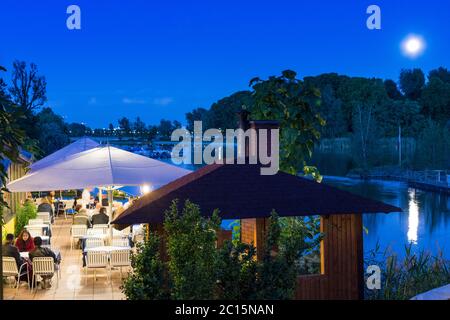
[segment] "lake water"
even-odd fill
[[[441,250],[446,258],[450,260],[450,197],[447,195],[410,188],[406,183],[378,180],[367,181],[337,177],[325,176],[323,182],[359,195],[381,201],[402,208],[404,212],[387,214],[366,214],[363,218],[363,223],[368,232],[364,234],[364,249],[365,253],[375,248],[377,241],[383,250],[388,247],[402,257],[405,245],[411,244],[413,251],[425,250],[435,254]]]

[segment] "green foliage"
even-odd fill
[[[445,82],[441,80],[438,76],[432,76],[427,84],[423,90],[421,102],[422,102],[424,114],[428,115],[432,119],[439,122],[444,123],[450,119],[450,82]]]
[[[290,299],[294,298],[297,277],[299,274],[299,259],[308,251],[320,242],[320,236],[310,233],[316,228],[314,221],[308,222],[301,219],[288,219],[281,223],[276,213],[273,211],[269,221],[269,226],[266,241],[264,248],[265,250],[262,262],[258,266],[257,299]],[[308,239],[313,240],[308,244]]]
[[[280,242],[280,251],[285,254],[288,262],[289,263],[297,265],[301,274],[316,274],[320,272],[320,243],[323,238],[323,236],[320,231],[320,216],[310,216],[306,217],[286,217],[278,219],[281,227]]]
[[[30,219],[35,219],[37,216],[37,209],[35,205],[32,201],[26,201],[19,209],[16,214],[15,229],[15,234],[17,237],[20,233],[28,223]]]
[[[313,175],[320,179],[315,168],[307,166],[307,162],[311,157],[315,143],[319,141],[320,135],[320,127],[325,125],[325,122],[318,112],[320,104],[320,92],[316,89],[310,86],[306,85],[303,81],[296,79],[296,73],[287,69],[278,77],[273,76],[266,80],[262,80],[258,78],[252,79],[250,83],[253,90],[253,106],[251,110],[252,119],[265,120],[276,120],[280,121],[280,169],[296,175],[299,170],[303,170],[306,173],[316,173]]]
[[[197,121],[202,121],[204,127],[209,128],[208,119],[209,111],[203,108],[196,108],[190,112],[186,113],[187,127],[186,125],[187,130],[191,131],[191,133],[194,129],[194,122]]]
[[[70,143],[69,134],[69,128],[60,115],[55,114],[51,108],[45,107],[37,114],[37,126],[39,130],[38,141],[39,148],[41,151],[43,157],[54,152],[62,148]]]
[[[412,245],[405,246],[405,257],[400,259],[395,255],[388,254],[387,250],[380,252],[378,245],[375,250],[371,251],[365,263],[367,265],[378,265],[382,271],[381,278],[381,290],[365,290],[365,299],[399,300],[407,300],[421,293],[446,285],[450,282],[450,262],[443,258],[442,254],[434,256],[423,251],[416,253],[412,253]]]
[[[166,299],[170,298],[167,282],[165,278],[166,271],[165,264],[161,261],[159,252],[160,244],[160,240],[158,236],[152,233],[149,238],[142,243],[137,243],[137,253],[132,255],[131,261],[132,263],[133,272],[125,279],[121,288],[128,300],[153,300]]]
[[[400,126],[402,130],[402,136],[407,137],[416,137],[422,129],[424,117],[421,113],[422,109],[420,104],[416,101],[412,101],[407,99],[405,100],[399,100],[393,101],[382,108],[379,113],[379,117],[380,128],[384,137],[397,137],[399,128]]]
[[[218,230],[220,225],[220,220],[217,212],[214,212],[211,218],[206,218],[201,216],[199,207],[187,200],[181,214],[178,210],[178,204],[175,200],[166,214],[166,218],[164,223],[164,227],[167,235],[167,252],[169,257],[168,268],[170,274],[171,282],[173,286],[171,295],[175,299],[210,299],[212,298],[216,281],[215,274],[214,261],[216,261],[216,250],[215,246],[216,238],[216,230]]]
[[[437,169],[441,168],[446,169],[450,169],[450,128],[439,124],[431,120],[428,120],[417,141],[415,156],[415,166],[422,169]]]
[[[257,273],[256,250],[253,246],[237,242],[225,241],[223,247],[218,250],[218,256],[216,266],[217,286],[216,291],[216,295],[219,299],[232,300],[244,300],[255,299],[257,295]]]
[[[410,70],[406,69],[402,69],[400,73],[400,87],[404,94],[406,98],[413,100],[418,100],[421,96],[422,90],[425,84],[425,77],[423,71],[420,69],[415,68]]]
[[[297,279],[300,269],[300,259],[304,256],[316,251],[321,235],[314,234],[318,229],[317,219],[288,218],[279,220],[276,213],[272,214],[263,260],[257,262],[255,246],[236,241],[225,241],[223,247],[216,248],[216,232],[221,224],[216,210],[210,218],[201,216],[199,207],[187,200],[181,213],[178,209],[178,202],[174,201],[166,214],[164,225],[165,248],[168,255],[168,262],[162,262],[159,256],[160,242],[154,233],[143,245],[139,245],[137,254],[133,255],[132,262],[133,271],[124,282],[122,289],[129,300],[162,299],[166,298],[177,299],[225,299],[234,300],[257,299],[289,299],[293,297]]]

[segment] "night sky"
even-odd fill
[[[84,122],[93,127],[107,126],[112,121],[116,126],[118,117],[125,116],[133,119],[138,115],[148,123],[157,123],[162,118],[184,121],[184,114],[196,107],[208,108],[214,102],[236,91],[248,89],[248,81],[256,75],[263,78],[278,74],[285,69],[293,69],[301,76],[332,72],[356,76],[365,76],[397,79],[401,68],[421,67],[426,72],[439,66],[450,67],[450,2],[441,0],[410,0],[270,1],[223,0],[193,1],[169,1],[131,0],[127,1],[73,0],[2,0],[0,6],[0,63],[10,70],[13,60],[18,59],[36,63],[48,82],[48,105],[70,122]],[[400,43],[410,33],[421,35],[426,41],[426,49],[422,56],[413,60],[401,54]],[[73,31],[66,29],[66,9],[71,3],[81,6],[82,30]],[[382,30],[369,30],[366,26],[366,8],[372,4],[380,5],[382,12]]]

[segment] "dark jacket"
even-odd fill
[[[26,261],[20,256],[19,250],[14,245],[10,244],[7,244],[3,245],[3,256],[8,257],[13,257],[16,261],[17,267],[19,270],[20,266]]]
[[[53,209],[51,204],[47,203],[42,203],[38,206],[37,211],[38,212],[49,212],[51,217],[52,215],[53,217]]]
[[[36,247],[34,250],[29,253],[29,257],[31,261],[32,260],[37,257],[51,257],[53,258],[55,263],[57,263],[57,257],[55,253],[50,249],[46,247]]]
[[[93,225],[100,224],[108,224],[109,220],[109,216],[103,213],[99,213],[92,216],[92,223]]]

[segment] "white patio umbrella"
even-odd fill
[[[87,137],[84,137],[79,139],[57,151],[38,161],[31,164],[30,166],[31,172],[47,167],[62,161],[77,153],[91,149],[99,146],[99,143]]]
[[[116,186],[148,185],[157,188],[191,172],[191,171],[170,164],[122,150],[108,145],[108,146],[99,147],[75,154],[60,162],[30,173],[21,178],[7,184],[8,189],[12,192],[24,192],[54,190],[83,189],[83,188],[102,187],[107,189],[109,193],[109,206],[110,222],[112,218],[112,189]]]

